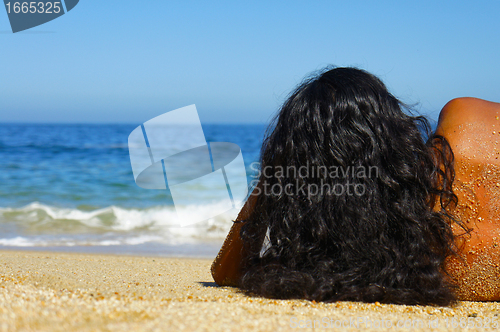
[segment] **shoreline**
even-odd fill
[[[318,303],[305,300],[276,300],[248,296],[231,287],[219,287],[214,283],[209,270],[212,259],[151,257],[110,254],[88,254],[41,251],[0,250],[0,331],[32,330],[41,331],[117,331],[129,330],[138,331],[164,330],[179,331],[280,331],[347,330],[371,329],[379,331],[409,330],[412,324],[414,330],[441,330],[460,329],[460,323],[472,324],[481,331],[478,325],[489,319],[491,331],[493,321],[500,320],[500,302],[458,302],[454,307],[413,306],[350,302]]]
[[[210,239],[210,240],[186,242],[175,244],[170,244],[154,242],[148,242],[143,244],[131,245],[126,244],[120,245],[85,245],[63,246],[0,246],[0,252],[5,251],[34,252],[48,252],[59,253],[101,255],[117,255],[122,256],[145,257],[183,258],[214,259],[218,253],[222,245],[224,239]]]

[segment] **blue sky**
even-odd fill
[[[420,103],[417,109],[435,119],[447,100],[462,96],[472,96],[500,102],[500,1],[487,1],[475,3],[461,1],[255,1],[251,2],[165,1],[112,1],[80,0],[79,4],[69,13],[53,21],[23,32],[12,34],[5,9],[0,9],[0,122],[54,122],[141,123],[164,112],[195,103],[202,122],[267,122],[288,94],[306,75],[327,65],[357,66],[378,75],[395,95],[407,103]]]

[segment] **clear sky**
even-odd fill
[[[472,96],[500,102],[500,1],[319,1],[116,1],[80,0],[79,4],[69,13],[53,21],[23,32],[12,34],[5,9],[0,9],[0,122],[56,122],[141,123],[164,112],[195,103],[202,122],[267,122],[288,94],[306,75],[327,65],[356,66],[378,75],[395,95],[407,103],[420,103],[417,109],[433,118],[447,101],[455,97]]]

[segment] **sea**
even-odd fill
[[[183,215],[198,221],[211,210],[218,211],[218,202],[198,204],[194,201],[184,207],[174,206],[170,190],[140,188],[135,182],[128,147],[128,137],[138,124],[0,124],[0,249],[33,250],[161,256],[213,258],[217,253],[240,208],[236,206],[229,211],[186,226],[179,225],[176,216],[179,208],[183,208]],[[248,187],[256,175],[252,163],[257,162],[266,128],[265,124],[202,124],[206,142],[232,142],[240,147],[246,169]],[[210,187],[199,187],[197,191],[209,191]]]

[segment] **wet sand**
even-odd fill
[[[214,284],[209,271],[211,260],[59,253],[16,251],[0,251],[0,331],[7,331],[240,331],[319,331],[372,329],[382,331],[410,330],[411,324],[417,330],[449,330],[473,325],[479,330],[500,330],[500,305],[496,302],[459,302],[455,307],[412,306],[356,303],[352,302],[318,303],[302,300],[273,300],[247,296],[234,288],[218,286]],[[483,328],[486,321],[489,327]]]

